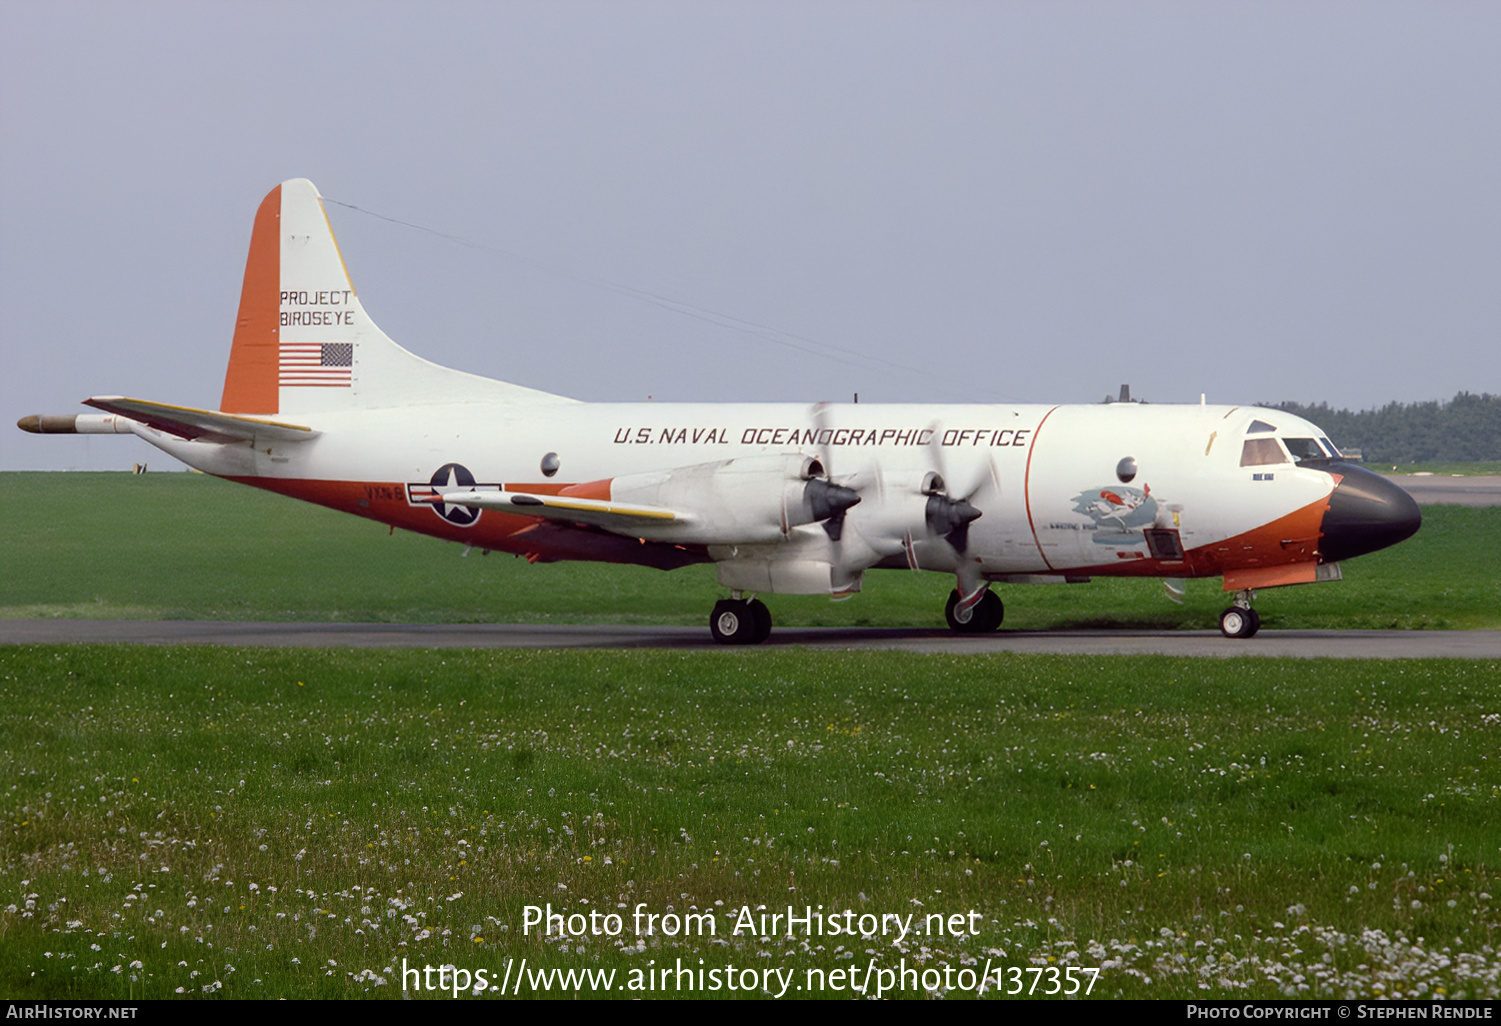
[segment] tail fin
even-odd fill
[[[350,280],[318,192],[310,180],[296,179],[284,182],[269,193],[257,211],[220,410],[227,413],[274,415],[449,402],[490,402],[563,401],[557,396],[437,366],[403,349],[382,332],[366,314]]]

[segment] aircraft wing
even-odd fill
[[[84,400],[84,404],[143,423],[157,430],[190,440],[199,439],[211,442],[248,440],[258,436],[285,441],[303,441],[315,437],[320,433],[308,427],[268,419],[172,405],[118,396],[100,396]]]
[[[592,525],[617,533],[635,537],[643,526],[689,522],[691,518],[686,514],[662,507],[642,504],[628,504],[563,495],[544,495],[488,489],[463,489],[443,492],[442,498],[444,503],[521,515],[539,517]]]

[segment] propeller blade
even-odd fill
[[[966,499],[972,499],[988,485],[994,493],[1000,494],[1000,479],[993,459],[987,454],[974,470],[967,481],[956,482],[957,487],[954,493]]]
[[[828,421],[829,403],[823,401],[814,404],[811,410],[811,420],[813,420],[815,444],[826,474],[832,478],[832,447],[826,439],[830,436]]]
[[[839,542],[842,537],[844,522],[844,512],[841,511],[823,522],[823,529],[831,542]]]
[[[839,543],[842,539],[846,513],[851,508],[861,502],[862,497],[856,489],[833,483],[832,447],[828,440],[832,434],[829,423],[830,404],[820,401],[811,408],[810,415],[814,428],[815,443],[825,478],[810,480],[805,495],[834,547],[833,553],[835,565],[843,565],[843,550]]]
[[[988,484],[998,494],[1000,485],[993,459],[987,454],[958,478],[953,475],[949,458],[941,442],[943,435],[941,424],[936,421],[930,427],[928,447],[930,461],[934,471],[927,482],[930,496],[926,510],[928,526],[933,534],[942,536],[961,557],[967,552],[969,524],[982,515],[982,511],[969,502]]]
[[[934,420],[929,429],[929,440],[927,446],[930,464],[946,484],[943,490],[951,497],[970,500],[988,483],[998,492],[1000,487],[999,478],[992,459],[987,452],[983,458],[975,461],[973,466],[954,467],[942,441],[944,432],[940,422]],[[962,448],[961,452],[974,452]]]

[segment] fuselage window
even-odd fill
[[[1315,438],[1283,438],[1285,443],[1295,462],[1302,462],[1306,460],[1315,460],[1327,458]]]
[[[1275,438],[1254,438],[1244,441],[1240,465],[1244,467],[1283,464],[1288,462],[1287,457]]]

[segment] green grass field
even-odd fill
[[[983,971],[986,962],[1008,971],[1078,965],[1102,969],[1092,997],[1501,997],[1501,916],[1496,907],[1501,840],[1501,667],[1464,661],[1328,661],[825,654],[794,650],[695,653],[401,652],[39,646],[0,650],[0,761],[8,821],[0,858],[0,990],[8,997],[398,996],[402,961],[495,973],[525,957],[531,970],[614,970],[618,996],[636,969],[682,965],[785,970],[796,988],[812,969]],[[733,931],[737,910],[791,906],[878,915],[962,915],[964,935],[787,937],[776,931]],[[624,916],[620,936],[544,937],[523,932],[527,904]],[[637,936],[636,908],[663,915],[715,914],[715,936]]]
[[[392,535],[377,524],[197,474],[71,474],[13,473],[0,475],[0,512],[8,528],[0,547],[0,617],[300,620],[409,622],[702,623],[721,592],[709,566],[663,571],[589,564],[534,565],[501,554],[462,556],[461,546],[403,532]],[[1345,580],[1337,584],[1266,590],[1257,599],[1268,628],[1501,628],[1501,585],[1492,569],[1501,565],[1501,509],[1428,507],[1420,534],[1399,546],[1344,564]],[[1185,604],[1174,605],[1157,581],[1098,580],[1086,585],[1000,586],[1010,630],[1076,627],[1211,628],[1226,602],[1218,579],[1190,581]],[[865,592],[838,605],[813,597],[769,596],[773,617],[782,626],[942,626],[942,604],[952,583],[947,575],[883,571],[868,574]]]

